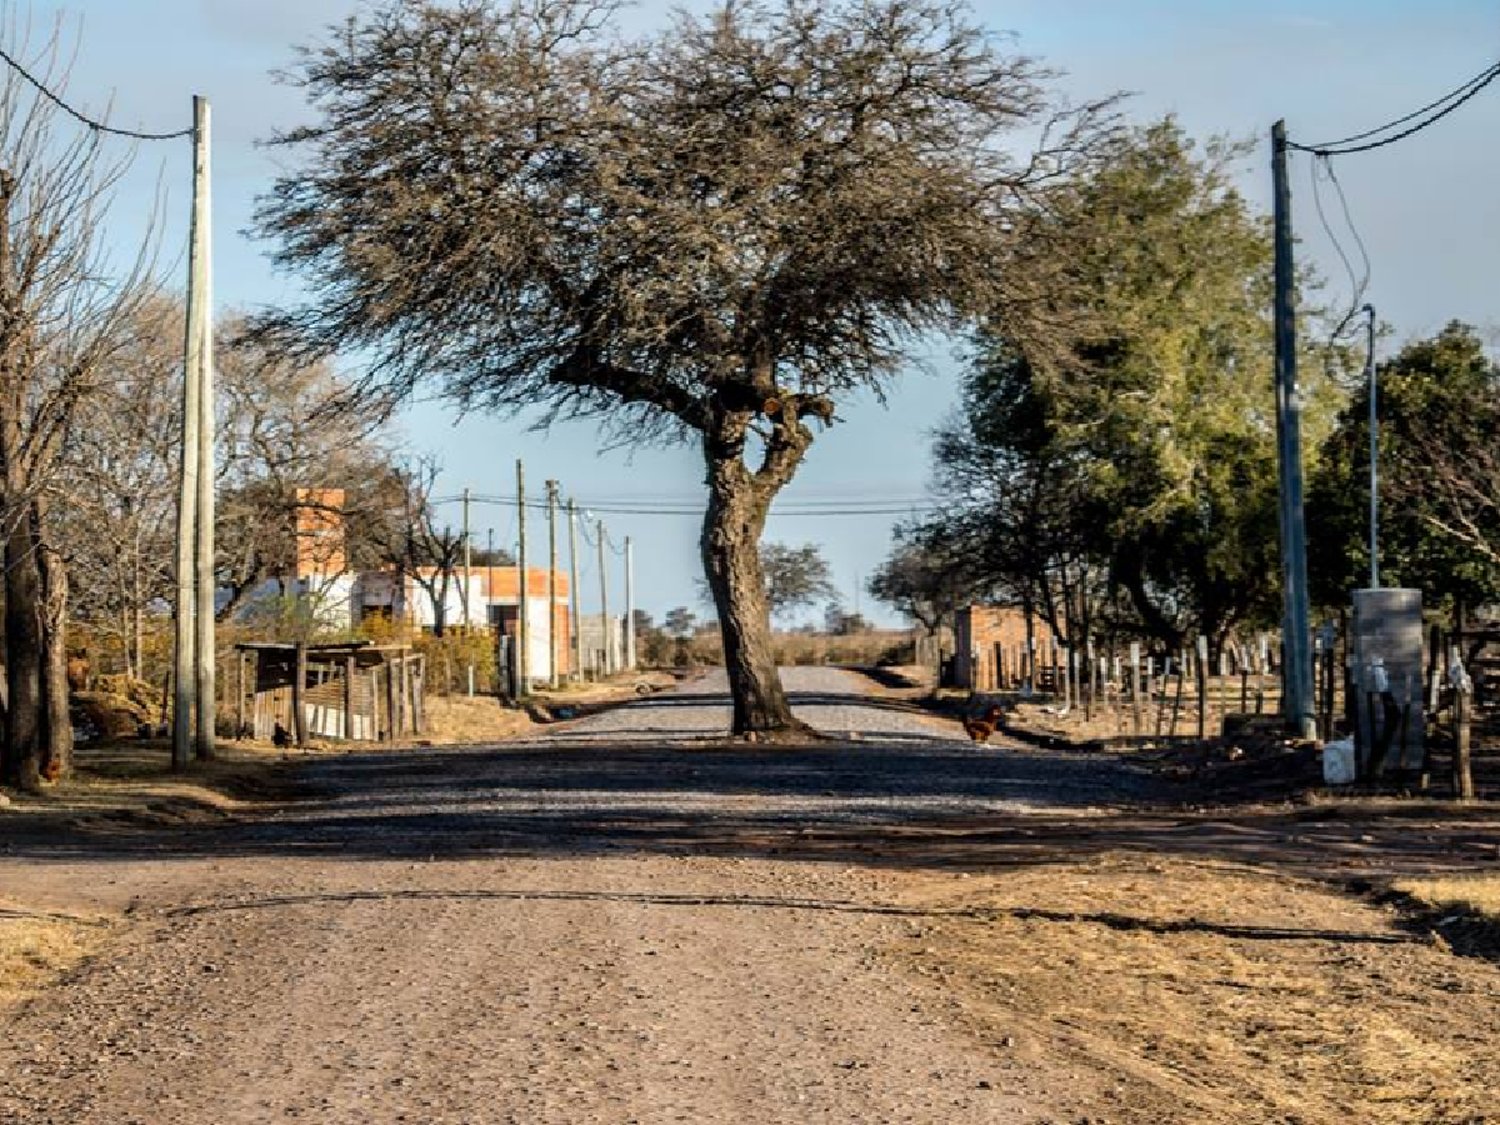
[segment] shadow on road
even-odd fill
[[[351,859],[553,857],[614,853],[767,856],[846,864],[986,868],[1066,862],[1114,851],[1182,855],[1235,862],[1277,864],[1349,876],[1494,863],[1500,816],[1486,807],[1461,814],[1408,808],[1343,813],[1335,806],[1283,806],[1219,811],[1184,808],[1164,785],[1114,757],[996,747],[980,748],[939,738],[891,743],[872,741],[795,750],[682,748],[628,743],[510,747],[471,751],[313,759],[294,771],[301,798],[265,805],[233,819],[167,826],[136,819],[21,834],[18,820],[0,826],[0,853],[38,861],[271,856]]]

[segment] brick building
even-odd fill
[[[1037,647],[1036,663],[1044,667],[1050,667],[1053,643],[1063,643],[1065,638],[1055,637],[1049,625],[1038,617],[1032,616],[1029,635],[1026,616],[1019,607],[974,605],[957,611],[955,627],[954,679],[956,686],[977,690],[993,690],[1017,682],[1025,662],[1028,637]]]

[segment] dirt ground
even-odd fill
[[[350,1123],[962,1122],[1461,1125],[1500,1121],[1500,942],[1482,914],[1500,858],[1500,809],[1411,800],[1198,806],[1124,759],[1004,742],[974,748],[955,727],[844,673],[789,679],[806,714],[842,739],[798,752],[704,748],[702,728],[723,702],[704,687],[545,729],[519,744],[396,755],[317,757],[291,767],[291,790],[238,795],[216,818],[177,823],[98,821],[34,832],[33,809],[0,808],[0,969],[27,964],[29,994],[0,1015],[0,1121],[42,1125],[218,1125],[287,1120]],[[49,963],[63,975],[39,992]]]
[[[1017,1073],[1038,1059],[1073,1070],[1088,1086],[1060,1119],[1129,1122],[1293,1122],[1306,1125],[1353,1121],[1426,1125],[1496,1121],[1500,1046],[1493,1026],[1500,985],[1494,963],[1456,955],[1439,934],[1409,928],[1399,913],[1308,880],[1216,863],[1197,864],[1162,857],[1110,856],[983,880],[957,894],[937,887],[933,900],[973,914],[936,922],[902,951],[910,961],[943,978],[964,1001],[974,1034],[1010,1045]]]

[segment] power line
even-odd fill
[[[1325,156],[1314,156],[1311,165],[1311,187],[1316,213],[1325,233],[1334,247],[1347,272],[1351,288],[1351,299],[1349,309],[1331,335],[1330,344],[1337,342],[1362,305],[1371,279],[1371,263],[1365,244],[1352,218],[1347,199],[1329,158]],[[1358,279],[1350,259],[1327,217],[1319,188],[1319,169],[1335,187],[1345,225],[1351,234],[1362,261],[1363,275]]]
[[[907,502],[869,502],[869,506],[847,506],[839,508],[829,507],[808,507],[804,505],[837,503],[830,501],[789,501],[785,507],[773,507],[771,516],[817,517],[822,516],[880,516],[909,514],[915,511],[935,510],[942,505],[932,500],[914,500]],[[702,518],[705,506],[686,503],[633,503],[628,500],[606,505],[576,499],[579,509],[594,515],[685,516]],[[515,507],[515,498],[470,493],[470,503]],[[462,501],[462,496],[434,497],[432,503],[456,503]],[[546,510],[545,502],[528,500],[526,507],[532,510]]]
[[[0,48],[0,60],[7,64],[46,99],[94,132],[145,141],[158,141],[173,140],[191,136],[194,132],[193,126],[170,133],[153,133],[130,130],[113,127],[90,117],[70,105],[40,80],[30,73],[28,69],[4,50]]]
[[[1368,151],[1395,143],[1425,129],[1450,114],[1477,95],[1500,75],[1500,61],[1492,64],[1456,89],[1423,107],[1378,127],[1336,141],[1313,145],[1306,145],[1288,141],[1288,147],[1324,157],[1348,155]],[[1409,122],[1415,123],[1389,136],[1379,136]],[[1355,143],[1372,137],[1380,137],[1362,144]]]

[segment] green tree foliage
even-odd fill
[[[664,618],[663,629],[666,633],[674,638],[687,638],[694,633],[697,623],[696,615],[686,607],[675,607],[667,612]]]
[[[828,603],[824,610],[824,633],[835,636],[851,636],[869,632],[874,628],[862,613],[845,610],[841,603],[835,600]]]
[[[759,556],[765,577],[767,597],[773,616],[781,616],[838,596],[829,565],[815,544],[809,543],[798,546],[769,542],[761,545]]]
[[[1217,641],[1239,624],[1275,618],[1278,601],[1275,437],[1269,228],[1230,184],[1229,171],[1243,149],[1215,141],[1199,151],[1170,117],[1136,131],[1126,152],[1108,168],[1079,183],[1054,216],[1057,243],[1069,246],[1072,303],[1060,313],[1073,327],[1069,354],[1059,360],[995,330],[983,334],[958,413],[941,429],[936,446],[937,484],[949,511],[928,530],[969,553],[994,587],[1078,636],[1102,624],[1135,629],[1170,645],[1199,630]],[[1321,362],[1304,364],[1305,421],[1314,440],[1323,433],[1339,392]]]
[[[1500,597],[1500,477],[1495,456],[1500,439],[1500,371],[1471,327],[1453,322],[1432,338],[1412,342],[1379,368],[1380,576],[1382,585],[1420,587],[1429,606],[1476,605]],[[1309,486],[1309,564],[1315,599],[1329,607],[1347,605],[1351,590],[1369,585],[1369,385],[1361,384],[1319,451],[1319,461]]]

